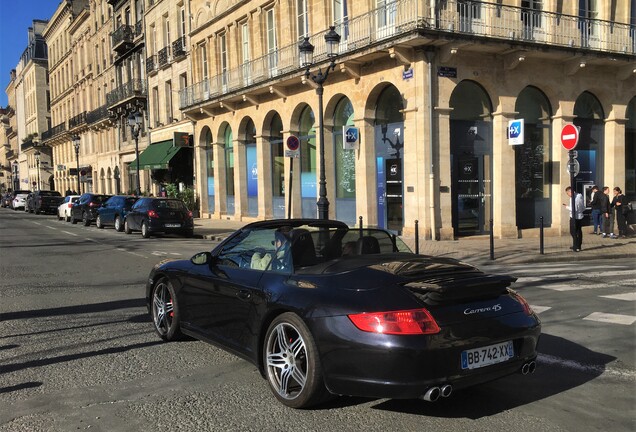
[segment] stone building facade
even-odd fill
[[[361,215],[365,224],[389,228],[399,233],[412,233],[417,219],[421,233],[428,238],[444,239],[489,233],[491,219],[496,237],[534,235],[542,218],[549,234],[567,233],[568,217],[562,207],[569,178],[565,170],[569,154],[560,145],[561,126],[571,122],[580,127],[578,191],[587,193],[593,183],[619,186],[634,196],[634,117],[636,97],[634,2],[588,2],[580,10],[577,2],[511,0],[491,3],[453,0],[343,1],[191,1],[190,45],[193,83],[180,93],[180,107],[195,124],[197,187],[202,199],[203,212],[214,218],[231,218],[246,221],[276,217],[316,217],[321,152],[318,96],[313,82],[299,66],[299,43],[306,36],[315,48],[312,75],[328,66],[324,36],[331,25],[341,37],[336,65],[324,85],[324,153],[329,216],[354,224]],[[525,139],[522,145],[511,145],[508,136],[509,122],[524,119]],[[285,146],[290,136],[299,138],[300,158],[285,157]],[[352,126],[359,130],[359,143],[352,149],[343,145],[345,131]]]

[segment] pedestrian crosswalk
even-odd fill
[[[635,308],[633,304],[636,300],[636,268],[630,265],[607,265],[586,271],[582,271],[582,266],[559,263],[544,263],[531,268],[506,268],[506,272],[518,278],[513,287],[523,291],[535,313],[540,314],[544,321],[558,312],[562,317],[564,312],[572,303],[576,304],[576,320],[581,320],[612,325],[632,326],[636,323]],[[554,295],[546,294],[553,291]]]

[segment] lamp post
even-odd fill
[[[381,125],[382,138],[383,144],[388,142],[392,149],[396,150],[396,158],[400,159],[400,151],[403,147],[403,143],[400,143],[399,130],[394,131],[395,142],[388,138],[387,137],[387,133],[388,125],[385,123]]]
[[[72,139],[75,150],[77,167],[77,193],[81,195],[80,179],[79,158],[79,152],[81,141],[79,136],[75,135]]]
[[[139,156],[138,139],[140,131],[142,121],[142,117],[141,112],[137,111],[131,114],[128,118],[128,122],[131,129],[132,134],[135,140],[136,169],[136,183],[137,181],[136,195],[140,197],[140,173]]]
[[[325,167],[325,152],[323,122],[323,85],[327,79],[330,71],[335,70],[335,58],[338,54],[338,47],[341,37],[335,30],[335,26],[330,26],[329,30],[325,35],[325,39],[327,50],[326,56],[331,61],[323,74],[321,67],[316,74],[311,74],[310,69],[313,64],[313,60],[314,46],[309,42],[309,38],[305,37],[303,42],[299,45],[300,57],[300,67],[305,69],[305,77],[310,79],[317,85],[316,92],[318,96],[319,106],[319,114],[318,121],[320,150],[319,185],[319,198],[317,204],[319,219],[329,219],[329,202],[327,198]]]
[[[40,153],[37,149],[34,154],[36,162],[37,168],[37,191],[40,191]]]

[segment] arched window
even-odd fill
[[[271,160],[273,207],[273,214],[274,218],[285,218],[285,183],[284,160],[283,137],[282,133],[283,127],[282,120],[279,114],[275,113],[271,120],[269,134],[269,140],[271,151]]]
[[[538,88],[528,86],[519,94],[514,110],[519,113],[516,118],[524,119],[524,144],[514,146],[515,156],[515,170],[516,225],[520,229],[540,227],[540,218],[544,217],[544,225],[549,226],[551,222],[551,216],[550,187],[552,182],[550,158],[551,148],[550,142],[551,130],[551,109],[548,99]]]
[[[451,114],[450,119],[451,173],[452,209],[452,223],[456,235],[461,236],[485,234],[489,231],[489,221],[492,217],[492,129],[491,118],[492,106],[489,96],[480,85],[472,81],[461,81],[454,90],[450,99]]]
[[[206,176],[207,180],[208,208],[208,213],[214,213],[215,207],[215,201],[214,199],[215,195],[214,168],[214,153],[212,145],[212,131],[208,127],[204,133],[204,142],[206,158]]]
[[[258,216],[258,174],[257,163],[256,142],[255,137],[257,133],[255,125],[251,117],[245,127],[243,141],[245,150],[246,164],[246,178],[248,205],[247,214],[250,216]]]
[[[234,158],[233,135],[230,125],[226,125],[223,135],[223,143],[225,146],[225,162],[226,174],[225,178],[226,184],[226,210],[227,214],[234,214],[235,210],[234,203],[235,188],[234,177]]]
[[[333,123],[334,125],[332,138],[334,145],[334,162],[336,189],[336,218],[351,225],[355,225],[356,219],[356,206],[355,149],[344,149],[344,141],[343,128],[347,126],[353,126],[353,117],[354,113],[351,101],[346,97],[342,97],[336,106],[334,113]]]

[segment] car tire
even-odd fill
[[[127,220],[125,220],[124,225],[124,232],[127,234],[131,234],[132,232],[132,231],[129,226],[129,224]]]
[[[141,227],[141,233],[143,238],[148,238],[150,237],[150,233],[147,222],[143,221]]]
[[[96,227],[100,229],[103,229],[104,227],[103,223],[102,225],[101,217],[99,214],[96,219]]]
[[[91,224],[91,220],[87,212],[84,212],[82,217],[82,221],[84,226],[90,226]]]
[[[178,306],[174,289],[171,283],[165,278],[161,278],[155,285],[152,290],[151,297],[151,317],[156,331],[160,338],[166,341],[175,341],[183,338],[180,329]]]
[[[35,209],[34,212],[37,216],[38,215],[40,214],[40,210],[39,209]]]
[[[264,369],[270,388],[280,403],[292,408],[306,408],[325,401],[329,395],[324,383],[321,364],[313,337],[304,322],[296,314],[287,312],[280,315],[273,320],[268,329],[264,340],[263,353],[263,361]],[[305,382],[300,383],[298,379]]]
[[[119,232],[123,231],[123,227],[122,225],[120,216],[116,216],[115,219],[114,223],[114,227],[117,232]]]
[[[71,222],[71,216],[67,215],[64,217],[66,222]]]
[[[74,215],[71,215],[70,217],[72,225],[73,224],[77,224],[78,220],[76,219],[75,219]]]

